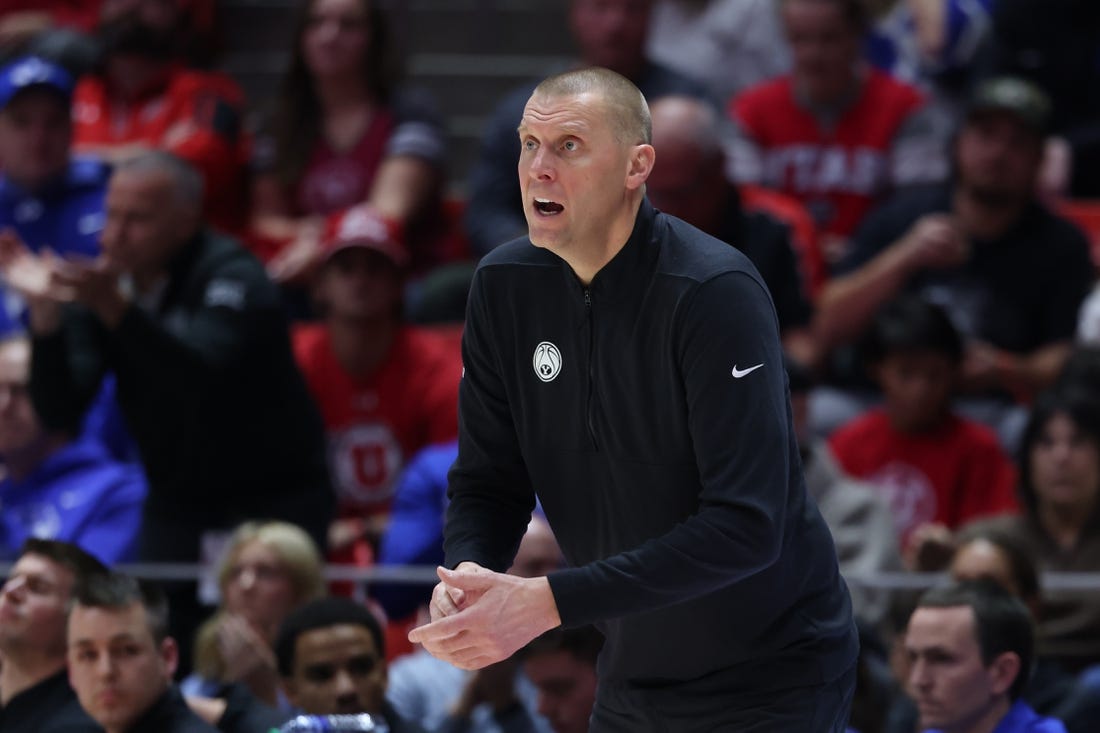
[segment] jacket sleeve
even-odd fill
[[[44,427],[76,434],[90,404],[98,391],[106,369],[106,356],[100,327],[89,311],[77,306],[67,308],[60,328],[50,334],[33,337],[29,390],[34,408]]]
[[[250,263],[240,262],[223,267],[205,284],[200,303],[188,316],[187,325],[173,330],[133,304],[129,307],[119,325],[109,336],[118,359],[120,386],[132,374],[146,384],[151,379],[160,384],[200,386],[214,382],[241,365],[255,345],[279,337],[280,330],[285,328],[273,286],[254,271]]]
[[[744,272],[730,272],[709,280],[683,306],[675,341],[700,485],[697,512],[664,535],[606,559],[551,574],[549,580],[564,626],[593,623],[674,604],[730,586],[772,565],[780,555],[789,511],[802,508],[804,490],[794,446],[788,396],[774,309],[762,283]]]
[[[468,560],[502,573],[510,566],[535,504],[534,494],[520,449],[501,374],[483,292],[483,270],[479,270],[472,284],[462,346],[464,369],[459,391],[459,455],[449,474],[449,503],[444,533],[445,566],[452,568]]]

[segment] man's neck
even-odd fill
[[[957,725],[943,728],[941,733],[992,733],[1007,714],[1012,706],[1012,702],[1008,698],[1007,694],[1003,694],[990,701],[988,705],[976,715],[968,720]]]
[[[561,254],[584,286],[590,285],[596,274],[614,258],[625,246],[633,231],[641,204],[643,195],[639,191],[632,201],[628,201],[622,213],[612,221],[604,241],[581,246]]]
[[[150,59],[135,55],[117,55],[108,59],[106,67],[106,76],[112,95],[125,101],[131,102],[164,86],[167,82],[172,66],[170,62]]]
[[[334,355],[344,371],[356,378],[365,378],[376,372],[387,360],[400,325],[395,318],[356,319],[333,317],[328,320],[327,326]]]
[[[56,674],[64,668],[65,661],[63,656],[51,655],[28,654],[24,659],[9,654],[0,657],[0,707],[6,706],[14,697]]]
[[[1013,201],[1006,200],[995,204],[984,201],[965,186],[960,185],[956,187],[953,197],[953,211],[959,219],[963,230],[972,237],[982,240],[995,240],[1005,235],[1019,220],[1026,208],[1026,198]]]
[[[68,442],[67,437],[57,434],[44,434],[27,446],[19,450],[9,452],[4,458],[7,476],[14,481],[18,482],[24,480],[48,458]]]

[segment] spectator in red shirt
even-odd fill
[[[947,166],[943,148],[948,124],[924,106],[924,100],[917,90],[861,63],[861,40],[868,24],[867,12],[859,0],[781,0],[781,16],[792,54],[792,73],[751,88],[731,100],[728,111],[741,130],[731,161],[731,172],[737,183],[765,185],[796,197],[804,203],[817,222],[826,260],[833,263],[843,255],[848,240],[867,211],[891,188],[946,178]]]
[[[237,234],[244,224],[246,140],[242,127],[243,94],[235,82],[224,74],[186,69],[180,61],[184,41],[183,8],[172,0],[103,0],[98,36],[104,48],[100,72],[81,79],[74,93],[74,143],[78,152],[93,153],[109,160],[125,159],[145,149],[164,149],[188,161],[203,174],[206,193],[204,204],[207,217],[216,227]]]
[[[254,157],[253,230],[268,244],[260,254],[272,259],[270,273],[281,282],[302,280],[321,258],[319,236],[326,217],[367,201],[384,216],[403,224],[414,273],[455,257],[465,248],[453,235],[441,204],[445,180],[443,131],[432,101],[399,88],[390,43],[390,24],[383,6],[374,0],[308,0],[303,3],[292,42],[291,58],[271,122],[272,134],[260,136]]]
[[[457,437],[457,396],[461,365],[454,339],[406,325],[401,312],[404,273],[410,259],[392,224],[363,204],[338,217],[323,239],[324,257],[317,276],[317,294],[324,322],[301,326],[294,335],[295,355],[322,413],[328,438],[330,468],[338,492],[339,516],[329,535],[329,546],[337,559],[366,563],[373,558],[373,546],[384,528],[398,475],[409,457],[425,446]]]
[[[904,555],[912,567],[923,544],[974,518],[1016,511],[1014,468],[990,429],[952,413],[952,391],[960,373],[963,356],[962,340],[942,308],[914,297],[902,297],[886,305],[877,316],[866,343],[867,360],[884,396],[884,404],[840,428],[830,439],[830,448],[847,473],[876,485],[889,499]]]

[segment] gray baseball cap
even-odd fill
[[[1017,77],[997,77],[982,82],[976,89],[967,108],[967,120],[989,112],[1004,112],[1012,115],[1040,136],[1046,135],[1049,123],[1051,104],[1047,95],[1032,83]]]

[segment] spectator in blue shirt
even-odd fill
[[[1038,715],[1021,697],[1030,675],[1034,657],[1034,635],[1032,619],[1022,601],[991,580],[977,580],[931,589],[922,596],[909,621],[905,637],[905,645],[909,662],[909,692],[919,708],[921,729],[927,733],[1066,733],[1062,721]]]
[[[0,559],[14,560],[25,540],[31,537],[64,541],[78,545],[108,564],[132,559],[146,491],[145,479],[136,465],[113,460],[98,441],[86,438],[75,440],[66,433],[44,429],[27,393],[31,347],[25,338],[13,338],[0,342],[0,449],[6,474],[0,482]]]
[[[72,130],[70,106],[73,80],[63,68],[43,59],[29,57],[14,61],[0,71],[0,229],[12,228],[34,252],[47,247],[60,254],[77,254],[93,257],[99,252],[98,238],[104,222],[104,198],[109,170],[102,161],[71,157]],[[9,332],[21,322],[24,308],[18,297],[5,289],[0,314],[0,331]]]

